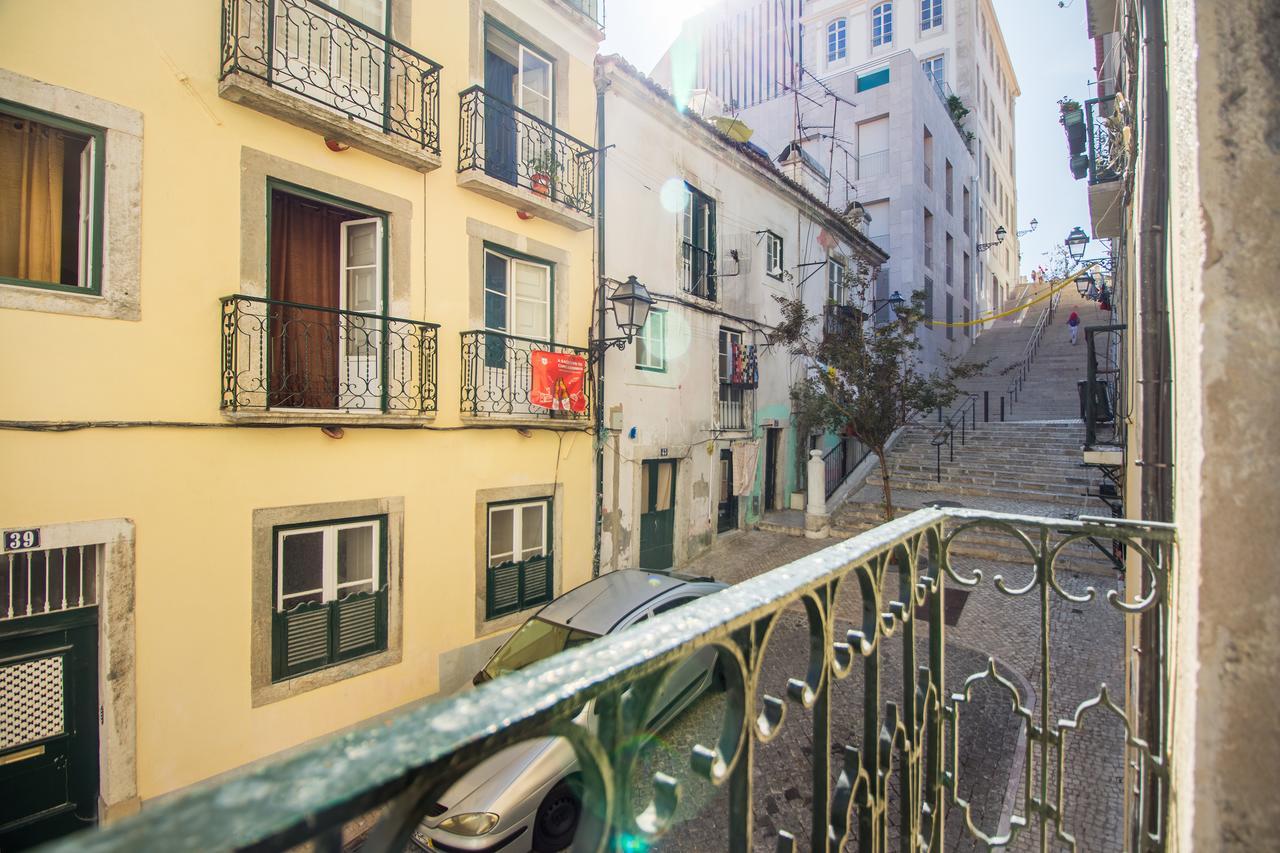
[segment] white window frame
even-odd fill
[[[945,53],[938,53],[921,61],[921,66],[926,76],[936,87],[940,88],[946,84],[945,63]]]
[[[484,251],[484,270],[482,274],[483,296],[492,293],[503,298],[506,309],[505,314],[505,328],[499,329],[485,325],[486,330],[509,336],[525,337],[548,342],[552,340],[552,319],[554,282],[551,264],[532,261],[486,247]],[[544,271],[545,299],[545,327],[542,335],[524,335],[517,332],[514,327],[515,307],[517,302],[536,303],[536,301],[517,296],[515,292],[515,272],[518,265],[538,269]],[[489,256],[500,258],[506,263],[506,293],[501,293],[489,289],[487,272]]]
[[[872,49],[893,45],[893,0],[887,0],[873,7],[871,14],[871,25],[870,32]]]
[[[637,336],[636,357],[636,368],[665,372],[667,366],[665,348],[667,329],[667,312],[660,310],[650,310],[645,323],[641,328]],[[642,358],[640,343],[641,339],[644,343],[644,352],[648,355],[648,359]]]
[[[783,238],[774,232],[766,231],[765,236],[766,260],[766,273],[779,279],[782,275],[783,253]]]
[[[377,592],[381,587],[381,581],[386,569],[381,565],[382,518],[377,518],[332,524],[325,524],[280,530],[276,530],[275,608],[278,613],[287,611],[285,598],[295,599],[321,592],[322,604],[337,600],[344,589],[372,584],[370,592]],[[286,538],[296,535],[313,534],[322,533],[322,558],[321,587],[313,589],[285,594],[284,589],[285,555],[284,546]],[[374,530],[371,539],[371,578],[338,584],[338,534],[341,530],[362,528],[370,527]]]
[[[828,278],[827,282],[828,286],[827,295],[829,300],[836,305],[848,305],[849,295],[845,279],[847,271],[847,265],[840,257],[830,256],[828,260],[827,268]]]
[[[921,14],[920,29],[922,33],[931,30],[941,30],[944,24],[943,11],[943,0],[921,0],[920,10]]]
[[[826,29],[827,38],[826,59],[828,65],[844,61],[847,57],[847,18],[841,17],[829,22]]]
[[[488,506],[486,538],[486,565],[491,568],[495,566],[510,563],[521,563],[547,555],[550,535],[549,524],[550,498],[541,498],[535,500],[507,503],[492,504]],[[493,540],[493,520],[495,513],[512,511],[512,549],[509,553],[510,559],[494,561]],[[540,507],[542,518],[542,540],[539,553],[525,556],[525,547],[523,541],[523,510],[529,507]],[[515,559],[518,554],[520,559]]]

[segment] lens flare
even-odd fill
[[[659,191],[659,200],[664,209],[672,213],[681,213],[685,209],[687,193],[686,185],[681,179],[673,177],[665,181]]]

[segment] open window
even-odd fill
[[[549,57],[516,37],[512,32],[492,21],[488,21],[485,30],[484,88],[486,93],[485,114],[485,169],[488,174],[511,184],[518,184],[522,176],[528,183],[536,175],[543,175],[548,186],[557,176],[557,153],[554,143],[554,64]]]
[[[0,282],[98,294],[101,286],[104,166],[103,162],[104,131],[98,128],[0,100]]]

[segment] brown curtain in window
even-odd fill
[[[278,191],[272,194],[270,277],[270,298],[311,306],[334,308],[339,307],[341,222],[352,217],[349,213]],[[269,406],[332,409],[339,406],[340,314],[303,307],[271,306],[271,366]]]
[[[0,115],[0,275],[35,281],[56,282],[60,281],[64,148],[64,135],[56,129],[7,115]]]

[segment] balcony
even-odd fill
[[[222,297],[221,409],[233,417],[278,419],[289,416],[312,419],[315,412],[342,412],[366,418],[370,415],[424,417],[436,412],[437,326],[431,323],[243,295]]]
[[[458,184],[523,211],[578,231],[593,227],[594,201],[595,149],[539,118],[476,85],[460,93],[460,131],[458,157]]]
[[[588,19],[600,29],[604,29],[604,0],[557,0],[562,4],[568,7]]]
[[[725,850],[862,849],[1122,849],[1131,838],[1144,850],[1163,850],[1172,843],[1168,814],[1178,769],[1170,740],[1175,536],[1172,526],[1138,521],[1028,517],[961,509],[925,509],[601,639],[581,644],[449,698],[418,703],[154,802],[140,813],[62,842],[51,852],[177,849],[335,850],[357,838],[370,851],[403,850],[422,817],[436,825],[442,796],[464,772],[506,748],[556,736],[580,771],[582,808],[575,849],[648,849],[662,838],[681,850],[679,834],[701,827]],[[699,700],[710,713],[680,715],[654,744],[645,712],[671,688],[663,680],[698,652],[712,652],[722,663],[722,689]],[[1059,562],[1064,548],[1087,547],[1089,538],[1113,540],[1129,550],[1142,593],[1080,587]],[[1025,677],[985,652],[958,644],[952,613],[988,601],[1003,628],[1024,641],[1033,667]],[[963,543],[989,539],[1019,549],[1013,578],[964,569]],[[1083,650],[1064,638],[1063,630],[1096,612],[1118,624],[1107,640]],[[1100,838],[1085,805],[1101,795],[1115,805],[1109,838]],[[998,774],[971,773],[964,757],[995,752],[1007,762]],[[1064,680],[1066,660],[1109,660]],[[799,656],[782,657],[787,635]],[[789,788],[800,796],[768,796]]]
[[[1120,235],[1122,208],[1119,198],[1124,186],[1123,176],[1126,167],[1127,151],[1123,138],[1125,118],[1117,103],[1115,94],[1104,98],[1092,99],[1085,102],[1089,195],[1092,228],[1095,237],[1112,238]]]
[[[461,414],[468,417],[514,421],[547,420],[582,422],[590,418],[592,390],[587,349],[484,330],[461,332]],[[567,375],[543,373],[547,361],[538,357],[538,353],[566,355]]]
[[[439,74],[441,66],[362,22],[316,0],[222,0],[220,96],[417,171],[428,171],[440,167],[439,110]]]

